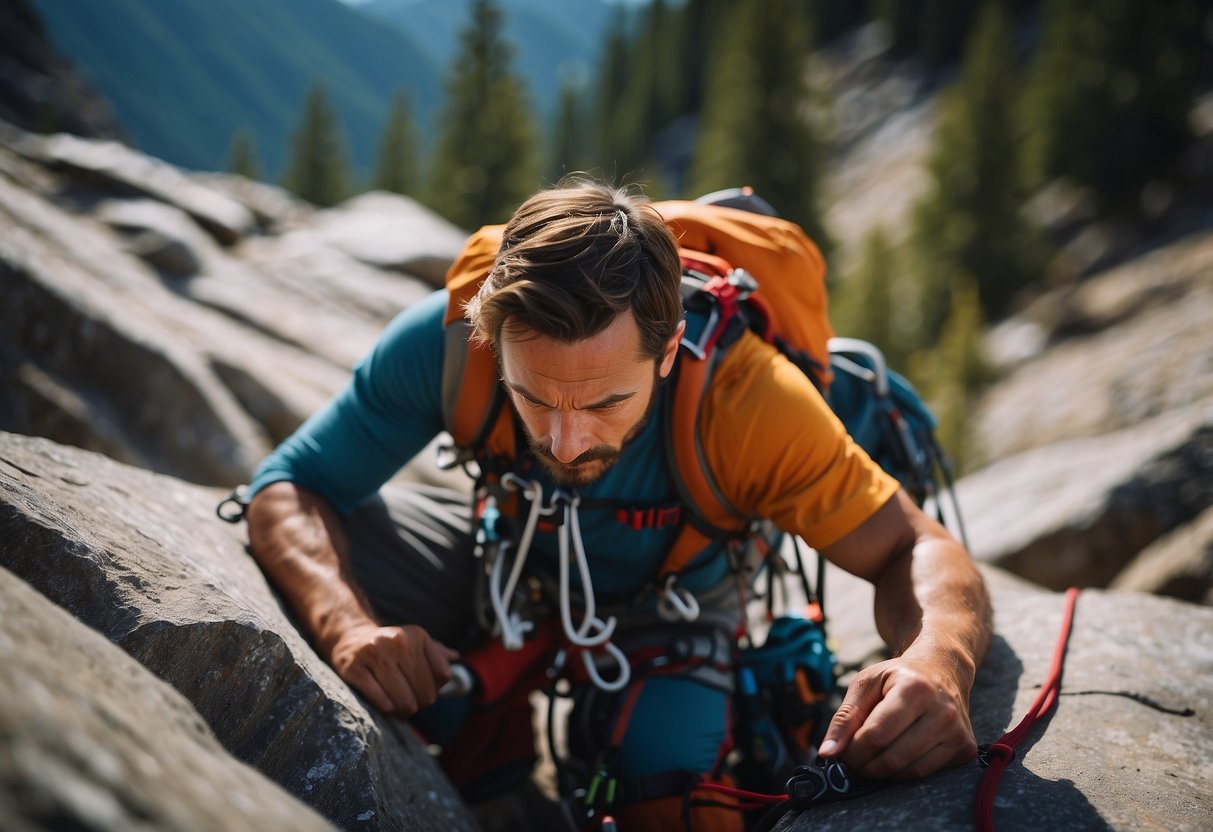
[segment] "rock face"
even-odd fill
[[[190,701],[224,747],[343,828],[387,830],[475,829],[475,824],[405,722],[371,714],[311,649],[289,621],[244,546],[240,530],[220,522],[212,513],[218,493],[40,439],[0,433],[0,564],[127,652]]]
[[[0,716],[0,814],[5,830],[70,829],[103,832],[168,829],[226,832],[238,829],[289,829],[308,832],[334,829],[327,821],[252,768],[230,757],[189,702],[96,632],[80,623],[6,570],[0,569]]]
[[[1111,434],[1061,441],[1002,460],[964,479],[958,486],[958,498],[965,511],[971,548],[977,558],[998,565],[1039,584],[1059,590],[1071,585],[1106,586],[1154,539],[1195,519],[1213,502],[1213,400]]]
[[[1168,595],[1213,606],[1213,509],[1206,509],[1196,520],[1159,540],[1141,552],[1129,567],[1117,575],[1111,585],[1113,589]]]
[[[394,229],[392,240],[412,240],[410,259],[397,243],[393,268],[416,266],[432,280],[439,263],[450,263],[462,242],[448,226],[445,235],[411,235],[421,209],[404,198],[381,195],[350,208],[325,211],[322,230],[314,212],[277,188],[231,177],[191,175],[117,144],[63,135],[40,137],[0,124],[0,280],[6,300],[0,308],[0,428],[46,436],[196,482],[229,486],[247,479],[262,456],[344,385],[349,371],[395,314],[432,290],[416,278],[366,265],[340,248],[353,245],[338,232],[365,222]],[[438,228],[441,221],[431,217],[426,228]]]
[[[1108,586],[1145,548],[1164,535],[1182,529],[1213,505],[1213,330],[1208,323],[1208,310],[1213,307],[1213,234],[1190,235],[1070,288],[1050,294],[993,334],[1000,355],[1021,354],[1021,360],[983,399],[977,414],[978,445],[993,463],[960,482],[959,493],[975,555],[1056,590],[1069,585]],[[1161,581],[1152,588],[1198,601],[1203,596],[1192,583]],[[1178,534],[1174,546],[1197,546],[1193,536]],[[1196,563],[1200,555],[1175,553],[1169,559]],[[1035,345],[1025,352],[1005,344],[1015,339]]]
[[[1213,308],[1213,236],[1203,232],[1162,247],[1070,289],[1051,293],[1000,331],[1004,333],[1018,327],[1036,327],[1040,346],[1053,342],[1053,347],[1020,364],[985,397],[977,413],[980,449],[987,459],[998,459],[1065,439],[1099,435],[1125,429],[1213,397],[1213,329],[1209,325],[1208,309]]]
[[[1213,825],[1213,798],[1208,789],[1213,766],[1213,610],[1141,594],[1087,590],[1079,596],[1057,708],[1029,733],[1004,775],[994,807],[998,830],[1082,829],[1151,830],[1204,830]],[[986,569],[996,606],[996,635],[976,680],[971,699],[973,728],[980,743],[992,742],[1022,719],[1047,676],[1061,619],[1062,596],[1035,589],[998,571]],[[786,818],[775,828],[781,832],[855,829],[972,830],[976,790],[983,771],[975,762],[913,784],[891,785],[856,800],[816,807]],[[871,624],[869,589],[840,574],[831,576],[833,587],[827,598],[833,637],[842,644],[869,645],[878,641]]]

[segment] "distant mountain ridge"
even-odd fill
[[[175,0],[169,4],[138,0],[29,0],[42,17],[54,43],[110,101],[120,123],[141,150],[187,168],[223,169],[232,137],[241,129],[251,130],[267,178],[276,179],[285,163],[291,132],[299,118],[308,86],[315,80],[323,81],[340,115],[353,167],[363,176],[373,168],[378,142],[394,92],[403,87],[411,93],[414,120],[425,139],[431,137],[445,78],[469,12],[468,0],[377,0],[354,6],[334,0]],[[507,36],[516,44],[515,67],[530,81],[532,105],[542,130],[549,126],[563,77],[592,81],[606,27],[626,7],[603,0],[502,0]]]
[[[290,133],[300,116],[307,88],[313,80],[323,80],[341,116],[353,165],[364,171],[370,168],[392,95],[401,86],[410,90],[419,127],[427,130],[439,97],[442,70],[428,51],[409,36],[335,0],[176,0],[170,3],[148,3],[141,0],[32,0],[57,48],[72,59],[111,102],[121,124],[143,151],[183,166],[198,169],[222,169],[232,136],[241,128],[252,131],[267,175],[276,177],[285,160]]]

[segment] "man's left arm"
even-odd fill
[[[985,653],[991,633],[991,609],[984,582],[967,551],[942,526],[921,512],[904,491],[900,491],[859,527],[821,551],[826,558],[875,585],[875,615],[878,632],[893,651],[894,658],[860,671],[848,687],[847,695],[828,728],[820,749],[823,757],[840,758],[856,773],[873,778],[918,778],[974,758],[978,750],[969,717],[969,696],[977,667]]]

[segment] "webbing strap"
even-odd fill
[[[701,404],[720,353],[714,352],[702,360],[685,351],[679,357],[678,376],[672,385],[666,429],[666,442],[670,472],[685,506],[684,523],[658,573],[658,581],[682,572],[691,562],[714,538],[734,535],[743,527],[744,519],[720,493],[709,472],[699,435],[699,416]],[[725,526],[732,521],[732,530]]]
[[[1052,659],[1049,675],[1040,692],[1019,724],[984,749],[981,759],[987,767],[978,790],[975,822],[978,832],[994,832],[993,808],[995,796],[1004,771],[1014,756],[1016,748],[1035,724],[1049,712],[1055,704],[1060,692],[1063,663],[1072,626],[1074,610],[1079,592],[1078,588],[1069,588],[1065,596],[1062,623]]]

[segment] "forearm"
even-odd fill
[[[879,633],[897,656],[917,657],[946,662],[966,691],[970,688],[976,668],[985,654],[991,634],[991,608],[983,579],[964,548],[939,527],[918,530],[914,544],[890,564],[875,584],[875,617]]]
[[[290,482],[278,482],[268,486],[256,495],[249,507],[247,516],[251,551],[265,574],[286,599],[288,604],[323,655],[328,656],[340,635],[353,627],[376,623],[368,605],[348,573],[347,546],[340,522],[333,508],[322,498]]]

